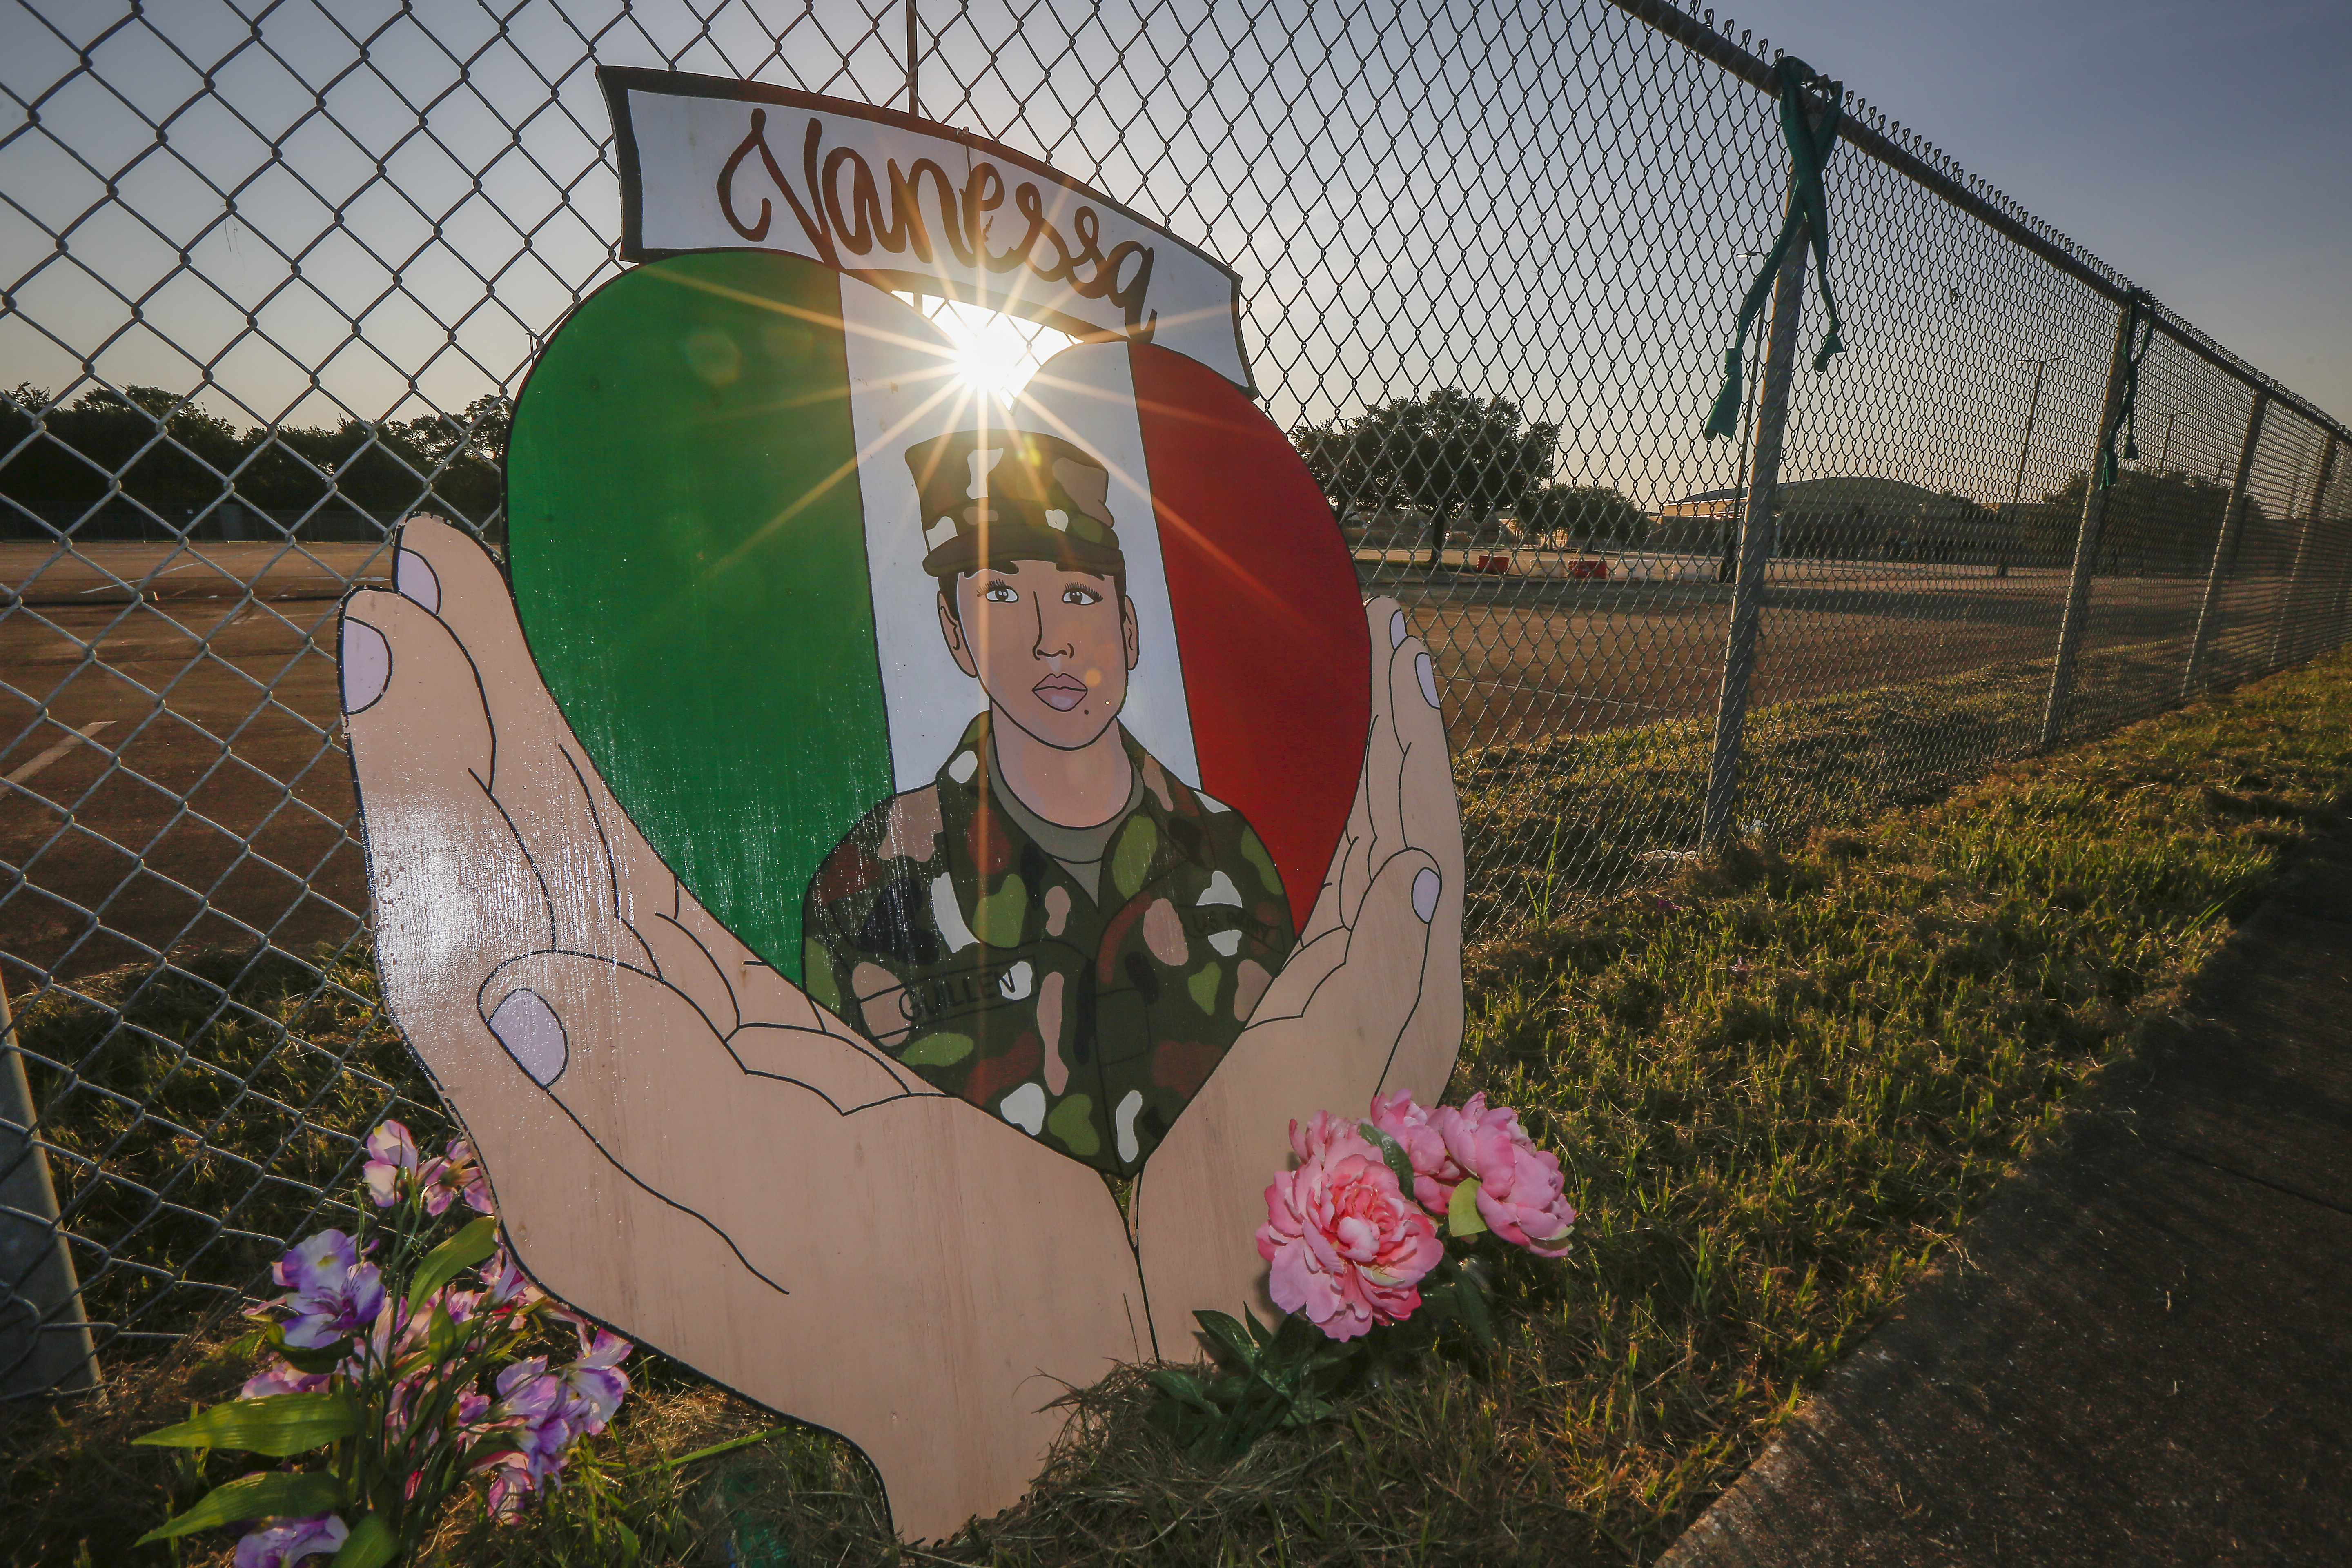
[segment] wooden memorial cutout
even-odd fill
[[[551,1294],[782,1414],[842,1433],[875,1462],[903,1535],[937,1539],[1019,1500],[1063,1424],[1051,1400],[1124,1361],[1195,1358],[1192,1312],[1265,1301],[1254,1237],[1291,1120],[1402,1089],[1434,1102],[1460,1045],[1461,834],[1430,659],[1392,602],[1360,603],[1351,559],[1304,463],[1246,394],[1229,272],[1062,175],[945,127],[777,89],[614,71],[633,268],[587,298],[547,343],[519,397],[508,468],[511,580],[463,532],[425,517],[404,526],[394,584],[347,602],[341,656],[385,994],[397,1023],[481,1152],[519,1259]],[[883,284],[967,295],[1087,335],[1002,405],[961,381],[953,344]],[[844,216],[900,237],[895,269],[854,253]],[[1125,1217],[1105,1176],[1133,1181]]]

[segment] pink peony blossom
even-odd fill
[[[386,1301],[378,1269],[360,1262],[357,1245],[341,1230],[329,1229],[299,1243],[272,1268],[277,1282],[292,1289],[277,1303],[292,1314],[284,1323],[285,1342],[301,1348],[320,1348],[373,1325]]]
[[[303,1373],[278,1357],[271,1356],[241,1388],[237,1396],[241,1399],[257,1399],[287,1394],[324,1392],[330,1385],[329,1373]]]
[[[376,1127],[366,1139],[365,1148],[369,1157],[362,1170],[373,1204],[380,1208],[390,1208],[405,1194],[418,1171],[418,1152],[409,1130],[398,1121],[389,1119]]]
[[[1475,1200],[1479,1215],[1498,1237],[1541,1257],[1559,1257],[1567,1250],[1565,1239],[1578,1215],[1566,1200],[1559,1157],[1534,1145],[1511,1108],[1487,1106],[1482,1092],[1475,1095],[1460,1108],[1442,1107],[1430,1113],[1429,1124],[1442,1138],[1450,1159],[1479,1184]]]
[[[1408,1316],[1422,1303],[1416,1285],[1444,1257],[1430,1218],[1405,1197],[1392,1171],[1355,1126],[1319,1110],[1307,1129],[1291,1122],[1291,1140],[1299,1168],[1277,1174],[1265,1192],[1269,1222],[1257,1232],[1257,1250],[1270,1265],[1269,1290],[1285,1311],[1301,1311],[1334,1340],[1350,1339]]]
[[[1416,1104],[1408,1091],[1372,1099],[1369,1119],[1376,1128],[1396,1141],[1407,1155],[1414,1173],[1414,1197],[1440,1220],[1447,1215],[1454,1190],[1469,1174],[1448,1152],[1443,1137],[1432,1123],[1433,1111]]]
[[[250,1532],[238,1542],[235,1556],[235,1568],[284,1568],[306,1557],[336,1554],[350,1536],[350,1530],[337,1515],[328,1513],[307,1517],[281,1517],[265,1521],[262,1528]]]

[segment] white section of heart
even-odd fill
[[[804,211],[817,194],[804,189],[803,141],[808,123],[819,121],[824,152],[845,150],[861,159],[876,185],[886,228],[895,215],[888,167],[908,171],[923,159],[940,168],[961,194],[976,163],[994,164],[1003,190],[987,237],[995,255],[1019,245],[1029,226],[1014,197],[1024,184],[1033,189],[1041,218],[1063,237],[1066,254],[1077,241],[1081,208],[1091,213],[1104,256],[1124,242],[1150,248],[1152,267],[1140,307],[1153,342],[1194,359],[1244,389],[1251,385],[1236,328],[1238,302],[1232,275],[1192,246],[1043,172],[972,149],[951,132],[929,134],[858,116],[783,105],[630,89],[625,95],[639,162],[640,241],[647,250],[771,249],[823,259],[756,150],[739,163],[729,191],[737,216],[754,228],[762,201],[770,209],[762,238],[748,241],[729,221],[719,196],[722,171],[750,134],[752,111],[762,110],[766,145]],[[908,247],[893,253],[871,237],[863,255],[842,248],[837,260],[845,269],[882,275],[885,283],[1000,310],[1069,331],[1129,332],[1124,311],[1109,297],[1086,299],[1065,279],[1049,281],[1024,264],[1004,271],[960,260],[940,234],[937,184],[926,178],[915,182],[931,236],[932,260],[925,263]],[[836,171],[841,206],[855,216],[847,165]],[[1138,268],[1131,258],[1120,269],[1130,280]]]
[[[920,570],[927,545],[906,448],[930,437],[988,424],[1063,436],[1097,455],[1112,475],[1107,499],[1127,562],[1129,593],[1137,608],[1141,652],[1120,721],[1163,765],[1197,788],[1198,765],[1125,345],[1089,344],[1066,350],[1045,365],[1012,408],[980,395],[957,374],[956,350],[945,335],[900,300],[845,276],[840,283],[850,397],[880,679],[890,732],[895,791],[930,783],[985,699],[949,654],[938,620],[936,584]]]
[[[1122,343],[1082,343],[1060,352],[1040,367],[1011,406],[1015,427],[1069,438],[1096,456],[1111,474],[1106,497],[1126,562],[1128,592],[1136,610],[1141,647],[1120,721],[1162,765],[1197,790],[1201,782],[1186,687],[1164,568],[1158,516],[1152,502],[1148,462],[1136,406],[1129,349]]]

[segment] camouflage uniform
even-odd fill
[[[1099,868],[1099,902],[996,803],[989,763],[989,714],[975,719],[932,784],[881,802],[848,833],[813,878],[804,907],[804,973],[811,994],[926,1079],[1109,1173],[1132,1174],[1232,1044],[1297,940],[1288,905],[1272,858],[1240,814],[1185,786],[1120,731],[1141,785],[1139,800],[1112,832]]]

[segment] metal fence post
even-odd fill
[[[4,988],[0,990],[0,1398],[87,1388],[96,1382],[91,1342],[81,1306],[78,1279],[58,1225],[58,1209],[46,1159],[34,1134],[35,1112]]]
[[[1803,304],[1808,225],[1801,221],[1776,278],[1771,318],[1758,404],[1748,503],[1742,510],[1738,557],[1702,824],[1702,846],[1712,847],[1728,838],[1738,784],[1745,722],[1756,651],[1765,577],[1770,558],[1778,506],[1778,476]]]
[[[2128,298],[2119,305],[2115,343],[2097,427],[2097,444],[2090,457],[2085,500],[2039,742],[2044,751],[2057,744],[2062,732],[2088,606],[2088,598],[2110,490],[2097,482],[2102,456],[2116,418],[2129,368],[2132,340],[2138,321],[2134,299]]]
[[[2287,586],[2279,606],[2267,667],[2274,669],[2282,665],[2287,647],[2288,626],[2304,574],[2313,534],[2318,523],[2323,500],[2331,482],[2338,439],[2331,433],[2326,437],[2311,496],[2305,513]]]
[[[2194,698],[2219,614],[2221,593],[2235,552],[2242,522],[2243,502],[2269,401],[2268,392],[2255,393],[2230,492],[2226,500],[2192,642],[2183,675],[2182,696],[2184,701]]]

